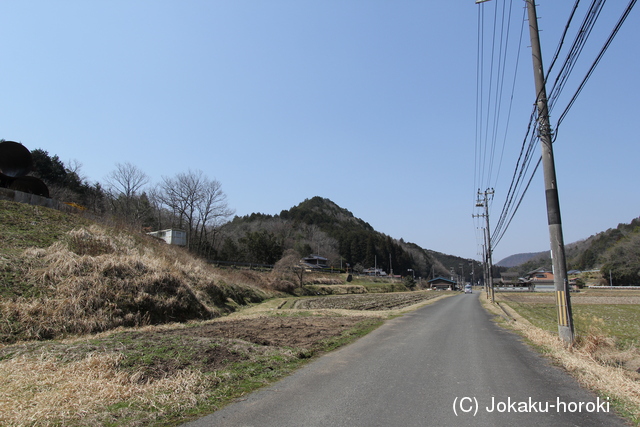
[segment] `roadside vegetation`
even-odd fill
[[[401,283],[372,278],[348,282],[345,274],[304,274],[301,287],[293,270],[285,268],[262,272],[229,268],[217,268],[191,255],[189,251],[169,245],[122,225],[95,222],[93,218],[0,200],[0,344],[0,426],[86,426],[175,425],[213,411],[240,396],[280,378],[320,354],[350,342],[380,325],[385,318],[453,293],[424,291],[411,292]],[[331,303],[320,306],[311,303],[326,293]]]
[[[456,293],[421,291],[422,297],[413,301],[413,306],[390,310],[388,302],[397,300],[395,293],[375,294],[379,307],[369,305],[366,310],[352,309],[353,301],[368,295],[353,295],[348,301],[335,296],[330,308],[296,308],[296,302],[309,300],[304,297],[276,298],[238,311],[228,316],[212,320],[135,328],[120,328],[115,331],[63,340],[30,341],[0,346],[0,424],[8,426],[83,426],[176,425],[215,411],[233,400],[283,377],[315,357],[352,341],[376,328],[387,318]]]
[[[188,325],[148,326],[70,340],[41,341],[10,345],[0,349],[0,424],[4,426],[82,426],[177,425],[188,420],[214,411],[233,399],[265,385],[287,374],[316,355],[357,338],[379,325],[381,320],[375,317],[309,316],[293,317],[282,315],[268,317],[192,323]],[[313,339],[301,339],[306,335],[312,335]]]
[[[617,412],[635,425],[640,425],[640,291],[622,290],[589,290],[572,295],[572,304],[576,341],[572,347],[566,347],[558,337],[555,302],[552,295],[545,293],[522,294],[506,293],[496,293],[497,306],[491,304],[481,295],[481,300],[486,308],[508,320],[502,323],[521,334],[535,347],[574,376],[582,385],[611,400],[612,406]]]

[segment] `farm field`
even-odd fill
[[[640,347],[640,291],[634,290],[587,290],[571,295],[571,299],[575,330],[577,336],[586,336],[591,333],[600,333],[615,339],[618,347],[627,348],[632,346]],[[552,332],[557,331],[557,325],[555,301],[553,293],[537,293],[517,294],[505,293],[496,293],[496,301],[508,304],[512,308],[536,326]]]
[[[315,298],[280,298],[267,301],[218,319],[192,323],[128,328],[66,340],[32,341],[0,346],[0,426],[45,425],[87,426],[92,425],[176,425],[217,409],[234,399],[281,378],[316,356],[346,344],[378,327],[384,319],[410,309],[409,305],[421,305],[455,293],[422,291],[413,293],[366,294]],[[321,308],[321,300],[331,301]],[[294,308],[298,302],[306,309]]]
[[[640,373],[640,313],[640,291],[628,290],[588,290],[571,295],[571,302],[576,340],[581,345],[589,341],[603,353],[607,347],[608,358],[615,361],[613,363],[635,373]],[[554,297],[548,293],[517,294],[505,293],[496,293],[496,302],[506,305],[528,320],[535,326],[555,334],[558,329]]]
[[[306,298],[296,300],[292,307],[296,309],[337,309],[360,310],[389,310],[398,309],[439,297],[445,294],[444,292],[426,291],[419,292],[408,292],[377,294],[360,294],[340,295],[315,298]]]

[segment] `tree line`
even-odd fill
[[[400,275],[409,274],[425,278],[449,274],[452,266],[456,268],[461,259],[446,260],[445,266],[433,253],[401,239],[397,240],[376,231],[369,224],[327,199],[315,197],[277,215],[253,214],[238,218],[229,207],[220,181],[208,178],[201,170],[182,172],[170,177],[163,176],[159,182],[152,184],[149,176],[131,162],[118,163],[102,182],[91,183],[83,176],[80,162],[70,162],[67,166],[57,157],[40,148],[32,151],[34,166],[33,173],[47,184],[52,198],[77,204],[110,221],[130,226],[142,231],[151,231],[175,228],[187,231],[187,248],[195,254],[211,260],[272,264],[293,251],[301,257],[315,254],[326,257],[329,266],[357,271],[376,266],[385,271]]]
[[[616,227],[596,234],[588,238],[565,246],[568,270],[577,270],[581,271],[599,269],[603,277],[602,284],[625,285],[640,285],[640,218],[635,218],[629,224],[621,223]],[[541,267],[551,271],[551,260],[550,255],[547,251],[539,257],[509,269],[522,275],[527,272]]]
[[[57,155],[50,155],[46,150],[36,149],[31,152],[34,166],[32,174],[44,181],[49,188],[51,197],[61,201],[78,205],[106,219],[146,231],[177,228],[187,231],[187,245],[188,249],[202,256],[210,256],[216,245],[217,230],[235,213],[228,206],[220,181],[208,178],[202,171],[191,171],[179,173],[171,177],[163,177],[159,183],[152,184],[148,175],[130,162],[117,163],[102,183],[98,182],[90,183],[82,174],[79,162],[71,162],[66,166]]]

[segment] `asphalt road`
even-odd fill
[[[217,426],[245,427],[382,426],[624,426],[624,422],[612,414],[607,402],[584,390],[568,375],[528,348],[518,336],[497,326],[482,308],[477,293],[451,297],[389,321],[373,332],[354,343],[322,357],[272,386],[260,390],[206,417],[186,425],[190,427]]]

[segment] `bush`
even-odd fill
[[[406,287],[410,289],[414,289],[416,285],[416,282],[413,276],[405,276],[403,279],[403,283]]]

